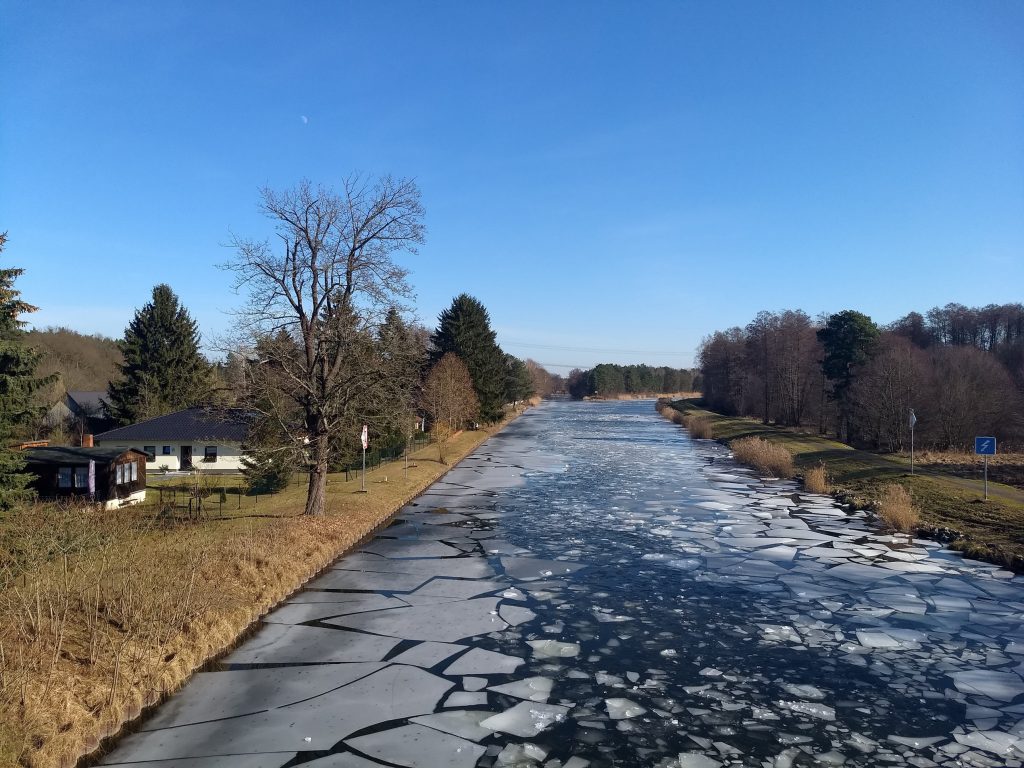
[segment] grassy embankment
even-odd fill
[[[230,493],[228,504],[208,503],[206,517],[196,521],[157,521],[152,513],[129,509],[106,513],[41,505],[0,521],[0,766],[71,766],[128,722],[178,688],[205,662],[232,647],[259,618],[351,547],[386,523],[391,516],[503,425],[454,435],[445,452],[449,465],[439,463],[437,446],[429,445],[413,453],[407,479],[401,462],[386,464],[367,474],[367,493],[360,493],[359,477],[330,476],[326,515],[315,519],[302,516],[305,487],[295,484],[278,494],[255,499]]]
[[[677,420],[698,418],[709,424],[712,438],[728,444],[746,438],[760,438],[783,447],[792,454],[796,472],[805,474],[823,465],[832,491],[841,501],[863,508],[873,508],[884,495],[886,484],[895,483],[907,490],[920,512],[920,532],[951,541],[951,546],[971,556],[1010,566],[1018,570],[1024,569],[1024,493],[1012,487],[989,482],[989,501],[984,502],[981,482],[943,473],[931,467],[918,469],[912,477],[907,460],[854,449],[844,444],[816,435],[762,424],[754,419],[724,416],[702,409],[691,399],[670,404],[682,414]]]

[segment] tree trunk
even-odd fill
[[[328,470],[328,437],[325,433],[316,436],[315,440],[310,445],[313,455],[312,467],[309,475],[305,515],[323,515],[326,498],[326,489]]]

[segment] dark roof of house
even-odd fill
[[[26,449],[23,453],[28,463],[55,464],[67,465],[84,464],[92,460],[98,463],[110,463],[122,455],[131,451],[142,454],[142,452],[132,449],[101,447],[81,447],[50,446]]]
[[[247,437],[254,418],[252,413],[243,409],[197,407],[179,411],[150,419],[139,423],[115,429],[96,435],[94,440],[104,442],[116,441],[127,442],[139,442],[149,440],[156,442],[182,440],[243,442]]]
[[[79,406],[82,411],[89,414],[98,415],[104,413],[106,406],[106,399],[107,393],[104,391],[67,391],[67,397]]]

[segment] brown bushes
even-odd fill
[[[792,477],[794,473],[793,457],[784,447],[757,437],[749,437],[733,441],[730,446],[737,461],[754,467],[763,473],[782,478]]]
[[[914,505],[911,497],[907,490],[898,484],[890,483],[881,487],[879,496],[874,505],[875,510],[881,520],[890,528],[895,531],[911,534],[916,530],[920,519],[920,513]]]
[[[828,494],[830,491],[827,474],[824,464],[820,462],[817,466],[811,467],[805,470],[803,478],[804,488],[807,492],[817,494]]]

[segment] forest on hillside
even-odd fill
[[[703,340],[698,351],[704,401],[709,408],[728,415],[745,415],[787,426],[811,426],[855,445],[888,451],[908,449],[913,408],[916,446],[940,449],[969,449],[977,435],[993,435],[1009,447],[1024,444],[1024,304],[1009,304],[978,307],[950,304],[921,313],[913,312],[882,328],[865,315],[849,309],[814,321],[803,311],[760,312],[748,325],[714,332]]]

